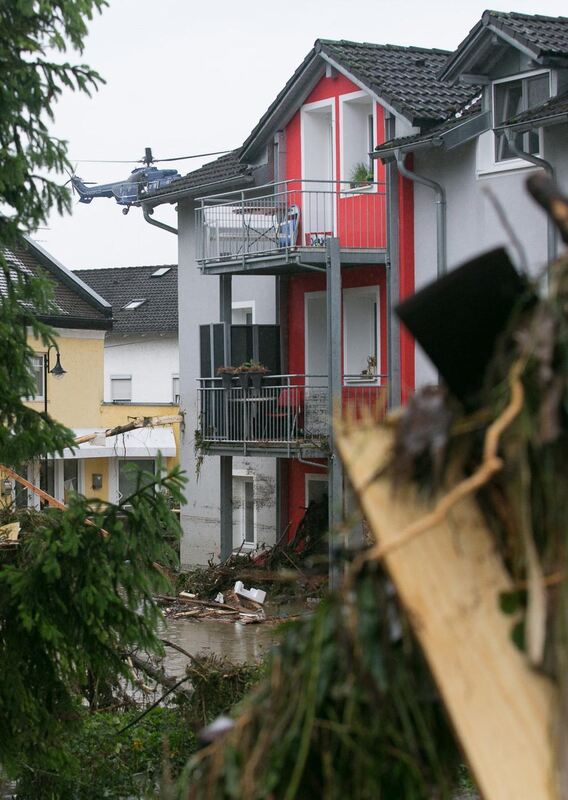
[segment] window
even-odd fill
[[[161,277],[171,271],[171,267],[167,266],[163,267],[160,267],[154,271],[151,275],[151,277]]]
[[[319,504],[327,501],[328,495],[328,475],[314,474],[311,473],[306,475],[305,496],[305,504],[307,508],[311,503],[315,503]]]
[[[378,314],[379,290],[377,286],[351,288],[343,291],[343,339],[344,377],[345,383],[364,382],[377,382],[379,358],[379,335]]]
[[[44,380],[45,376],[44,361],[44,355],[36,355],[31,358],[30,368],[35,385],[33,394],[29,399],[38,401],[44,399]]]
[[[134,493],[139,485],[144,486],[152,483],[155,472],[155,464],[154,459],[120,459],[118,465],[118,490],[119,500],[121,501]]]
[[[79,493],[79,463],[77,459],[63,459],[63,502],[68,503],[70,498],[71,493]]]
[[[375,127],[373,105],[369,96],[362,92],[345,95],[341,100],[341,180],[351,184],[352,189],[367,187],[374,179],[374,164],[370,154],[374,147],[375,141],[374,131]],[[350,189],[346,183],[344,189]]]
[[[117,376],[111,376],[110,380],[111,388],[111,402],[130,402],[132,398],[132,380],[131,376],[123,375],[119,375]]]
[[[255,533],[255,511],[254,488],[254,478],[251,476],[233,476],[233,546],[237,548],[249,546],[254,546],[256,540]]]
[[[180,404],[180,392],[179,379],[179,375],[172,375],[172,402],[176,404]]]
[[[134,310],[138,308],[148,301],[144,298],[137,298],[139,299],[134,299],[129,302],[123,306],[122,310]]]
[[[252,325],[254,321],[254,301],[247,301],[243,302],[236,302],[232,304],[232,324]]]
[[[550,78],[548,72],[517,79],[497,82],[493,86],[494,127],[497,127],[522,112],[540,105],[550,98]],[[528,131],[530,132],[516,134],[514,140],[515,144],[519,149],[534,155],[540,155],[540,131]],[[505,135],[501,134],[495,137],[495,162],[501,162],[517,158],[508,143]]]

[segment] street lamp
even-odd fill
[[[46,352],[44,359],[44,411],[47,416],[48,408],[48,375],[51,374],[54,378],[59,379],[68,372],[62,367],[61,362],[60,352],[56,345],[50,344]],[[50,354],[51,350],[55,350],[56,356],[56,361],[54,366],[50,369]]]
[[[52,375],[55,379],[60,379],[68,372],[62,367],[61,362],[60,351],[56,345],[49,345],[44,357],[44,385],[43,389],[44,395],[44,413],[47,419],[48,409],[48,375]],[[48,455],[46,454],[44,458],[44,490],[48,491]],[[55,349],[56,359],[54,366],[50,368],[50,352]]]

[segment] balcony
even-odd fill
[[[342,264],[384,263],[386,251],[386,196],[384,184],[371,182],[358,186],[343,182],[293,180],[248,190],[204,197],[196,212],[197,260],[204,272],[214,273],[231,272],[266,272],[275,274],[293,269],[301,271],[304,265],[324,265],[326,241],[331,237],[339,237]]]
[[[199,378],[198,395],[198,429],[196,439],[201,452],[214,454],[271,455],[291,458],[299,454],[326,457],[329,428],[328,397],[328,384],[326,376],[304,375],[277,375],[264,377],[258,386],[241,387],[238,377],[224,383],[222,378]],[[387,402],[387,384],[385,376],[379,375],[369,379],[358,376],[345,376],[342,392],[342,413],[353,419],[364,413],[380,419],[384,415]]]

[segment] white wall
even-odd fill
[[[204,455],[198,481],[196,475],[196,461],[194,447],[195,431],[198,427],[197,410],[197,379],[199,375],[199,325],[219,321],[219,279],[215,276],[205,276],[200,273],[195,259],[194,212],[190,203],[178,203],[179,248],[178,286],[181,406],[185,413],[185,427],[181,443],[181,464],[189,479],[185,491],[187,502],[181,509],[182,538],[180,556],[182,566],[207,563],[211,556],[218,557],[220,549],[220,460],[218,456]],[[244,471],[255,476],[255,492],[257,543],[273,544],[276,540],[276,458],[237,458],[233,460],[233,473]],[[256,276],[246,277],[239,276],[232,279],[232,298],[234,302],[255,301],[255,324],[275,323],[275,282],[273,277]]]
[[[476,141],[449,152],[427,151],[415,155],[414,170],[417,174],[434,179],[445,187],[447,195],[447,248],[449,269],[486,250],[505,245],[513,262],[519,268],[519,258],[487,194],[491,192],[500,203],[522,246],[530,275],[541,273],[547,262],[547,223],[545,214],[534,202],[525,188],[525,180],[537,168],[529,166],[523,169],[478,176],[476,170]],[[433,192],[425,187],[414,184],[415,210],[415,264],[416,290],[436,278],[436,209]],[[544,157],[554,164],[561,187],[568,190],[568,165],[566,141],[568,125],[544,130]],[[428,359],[417,346],[416,359],[416,387],[436,380],[436,375]]]
[[[112,402],[110,380],[112,375],[132,375],[132,402],[145,403],[169,403],[173,401],[172,388],[172,375],[179,375],[179,358],[177,337],[165,337],[154,338],[149,335],[145,337],[110,336],[105,339],[104,365],[104,402]]]

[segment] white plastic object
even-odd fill
[[[264,603],[266,596],[266,591],[252,587],[250,589],[246,589],[241,581],[236,581],[234,588],[234,592],[238,595],[256,602],[260,604]]]

